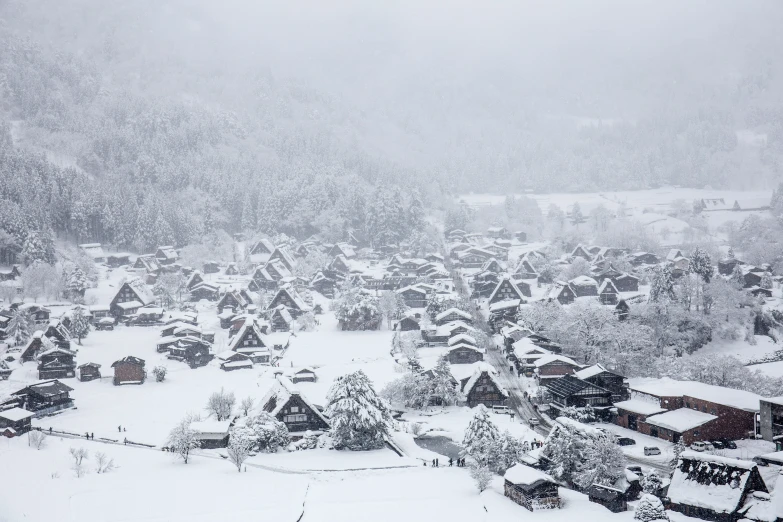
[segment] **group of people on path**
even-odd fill
[[[465,467],[465,458],[456,458],[457,467]],[[439,467],[439,458],[434,458],[431,462],[431,467],[435,468]],[[453,467],[455,461],[456,460],[449,456],[448,463],[448,467]],[[426,459],[423,463],[426,468],[427,464]]]
[[[88,440],[94,440],[94,433],[86,432],[85,433],[85,438]]]

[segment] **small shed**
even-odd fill
[[[546,509],[553,509],[561,507],[557,484],[553,478],[541,471],[522,464],[516,464],[506,471],[504,475],[504,494],[513,501],[531,511]]]
[[[143,384],[146,379],[145,361],[135,356],[127,356],[111,364],[114,371],[113,385],[130,384]]]
[[[415,331],[421,329],[419,321],[415,316],[411,315],[404,317],[398,322],[396,326],[396,330],[401,331]]]
[[[96,363],[88,362],[77,367],[78,373],[78,379],[83,382],[85,382],[101,378],[100,369],[101,365]]]
[[[208,420],[204,421],[196,421],[191,423],[190,427],[200,444],[200,448],[206,449],[223,448],[227,447],[229,438],[229,432],[231,425],[231,421],[225,421]]]
[[[31,420],[35,413],[16,407],[15,407],[7,410],[0,411],[0,433],[4,434],[8,437],[19,436],[31,430]]]
[[[317,376],[314,370],[310,367],[306,367],[299,370],[295,371],[292,375],[291,379],[294,384],[301,382],[317,382]]]

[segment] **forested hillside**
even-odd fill
[[[553,7],[504,4],[477,13],[461,2],[398,3],[374,6],[360,2],[276,2],[151,0],[117,4],[89,0],[28,2],[0,1],[0,162],[3,230],[13,233],[22,226],[146,250],[159,243],[185,244],[212,228],[282,232],[302,237],[319,231],[334,241],[353,228],[378,241],[398,239],[410,230],[403,216],[410,206],[435,204],[442,195],[461,191],[590,190],[649,187],[667,184],[740,188],[766,186],[779,177],[783,155],[780,58],[760,51],[783,47],[779,30],[783,8],[778,2],[759,2],[752,11],[727,1],[670,6],[663,13],[656,2],[600,2],[587,9],[580,2]]]

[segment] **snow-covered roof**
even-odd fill
[[[300,392],[296,385],[287,377],[280,373],[276,374],[276,382],[261,402],[262,407],[266,406],[273,397],[275,398],[275,407],[269,412],[272,416],[276,416],[285,406],[292,395],[298,396],[309,408],[316,415],[326,424],[330,424],[322,412],[307,400]]]
[[[540,367],[550,363],[559,361],[579,367],[580,365],[572,359],[568,357],[560,355],[554,354],[549,354],[537,359],[534,363],[535,367]]]
[[[574,374],[577,378],[585,380],[605,372],[614,373],[599,364],[595,364],[578,371]]]
[[[462,342],[463,343],[475,346],[478,344],[475,338],[467,334],[459,334],[449,338],[448,343],[451,346]]]
[[[482,375],[486,374],[500,392],[503,395],[507,397],[508,393],[497,378],[497,372],[493,366],[484,362],[478,362],[474,367],[472,375],[464,387],[463,393],[467,395],[477,383],[479,379]]]
[[[747,411],[759,411],[761,396],[751,392],[706,384],[694,381],[679,381],[667,377],[665,378],[639,378],[630,380],[630,390],[639,392],[659,397],[674,396],[687,396]]]
[[[619,293],[619,292],[616,287],[612,281],[612,280],[607,278],[601,283],[598,289],[598,293],[600,294],[604,293],[607,289],[612,291],[615,293]]]
[[[691,462],[688,470],[682,471],[680,464],[675,468],[668,491],[668,495],[672,503],[681,504],[707,509],[720,513],[732,513],[738,509],[745,493],[746,484],[756,463],[688,451],[684,451],[679,458]],[[724,484],[717,484],[712,479],[712,475],[725,475]],[[692,473],[693,466],[698,466],[699,472]]]
[[[521,299],[508,299],[492,303],[489,307],[489,312],[494,312],[511,308],[518,308],[521,304]]]
[[[461,327],[465,328],[468,331],[475,331],[475,328],[462,321],[458,320],[456,321],[452,321],[443,325],[437,326],[435,329],[435,335],[440,337],[445,336],[450,336],[451,332]]]
[[[597,282],[593,278],[586,276],[582,275],[570,280],[569,283],[575,286],[597,286]]]
[[[0,417],[7,420],[11,422],[17,422],[24,419],[32,417],[35,414],[33,413],[21,408],[15,407],[7,410],[0,411]]]
[[[195,432],[200,439],[211,438],[210,436],[217,436],[218,439],[222,439],[227,435],[231,425],[231,421],[229,420],[224,421],[210,420],[204,421],[195,421],[190,424],[190,428]]]
[[[504,479],[515,485],[521,485],[532,486],[541,482],[550,482],[555,483],[554,479],[545,473],[532,467],[521,464],[516,464],[508,469],[504,475]]]
[[[614,403],[614,407],[643,415],[653,415],[667,411],[654,403],[636,399],[624,401]]]
[[[472,350],[483,354],[484,350],[473,345],[462,342],[456,344],[450,345],[448,351],[450,352],[454,350],[463,348]]]
[[[438,321],[442,320],[452,314],[456,314],[469,320],[473,320],[471,314],[458,308],[452,307],[436,315],[435,320]]]
[[[705,424],[713,420],[717,419],[717,416],[701,412],[700,411],[687,408],[680,408],[675,410],[670,411],[651,416],[645,420],[648,424],[671,430],[678,433],[682,433]]]
[[[131,301],[122,303],[118,303],[116,306],[124,310],[126,310],[136,308],[140,308],[144,305],[140,302],[141,301],[135,300]]]

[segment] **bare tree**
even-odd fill
[[[245,417],[249,416],[249,414],[252,409],[254,405],[254,400],[252,397],[248,396],[241,401],[239,408],[242,412]]]
[[[197,439],[194,431],[190,426],[193,421],[193,416],[187,416],[182,420],[173,428],[168,437],[167,442],[169,449],[177,454],[187,465],[191,450],[200,447],[200,443]]]
[[[33,447],[38,450],[42,449],[46,444],[46,435],[43,431],[33,430],[28,433],[28,446]]]
[[[492,480],[492,473],[488,467],[476,464],[470,465],[469,475],[474,479],[477,489],[481,492],[485,491],[489,486]]]
[[[99,474],[106,473],[112,470],[116,467],[113,459],[109,458],[105,453],[100,452],[96,452],[95,456],[96,462],[96,472]]]
[[[82,448],[70,448],[70,454],[73,458],[74,462],[71,467],[77,477],[77,478],[81,478],[86,472],[86,467],[84,463],[84,460],[88,459],[88,453],[86,449]]]
[[[209,397],[206,410],[215,416],[218,421],[228,420],[231,415],[234,406],[236,402],[235,396],[233,392],[225,392],[223,388],[219,392],[215,392]]]

